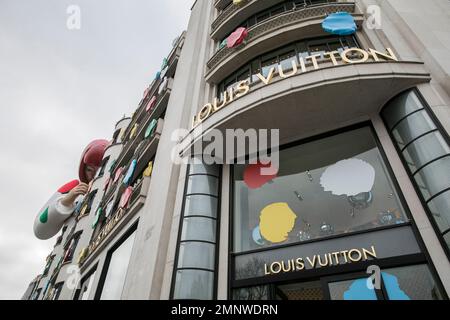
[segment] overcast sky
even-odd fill
[[[34,237],[32,227],[35,216],[46,201],[61,185],[76,178],[80,155],[87,143],[96,138],[111,139],[116,121],[135,110],[145,89],[161,66],[163,58],[170,52],[172,42],[187,26],[192,0],[0,0],[0,198],[2,207],[0,213],[0,299],[20,299],[31,280],[43,270],[46,257],[52,249],[55,239],[40,241]],[[69,15],[65,12],[70,5],[78,5],[81,10],[81,30],[69,30],[66,25]]]

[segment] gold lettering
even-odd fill
[[[192,122],[192,128],[195,128],[198,124],[197,120],[197,116],[194,116]]]
[[[284,79],[287,78],[291,77],[297,74],[298,70],[297,63],[295,60],[291,60],[292,70],[290,73],[286,74],[284,72],[282,65],[278,65],[279,76]]]
[[[353,262],[357,262],[361,261],[362,257],[362,255],[360,251],[356,249],[353,249],[349,251],[348,255],[349,259]],[[353,256],[356,252],[357,257],[355,260],[353,257]]]
[[[340,252],[341,254],[344,258],[345,263],[349,262],[348,261],[347,256],[348,250],[345,250]]]
[[[281,263],[281,269],[283,272],[287,272],[291,271],[291,265],[289,260],[286,267],[285,265],[285,263],[283,260]]]
[[[337,264],[338,266],[340,262],[339,260],[339,252],[335,252],[331,254],[334,256],[336,266]]]
[[[321,267],[323,267],[327,266],[329,262],[328,259],[328,255],[324,255],[325,261],[326,262],[322,262],[321,255],[319,255],[318,258],[318,262]]]
[[[300,57],[300,66],[303,73],[305,73],[307,71],[306,68],[305,62],[303,58],[304,57]]]
[[[324,53],[324,57],[329,57],[331,60],[334,66],[338,66],[338,64],[335,54],[339,55],[339,52],[337,51],[330,51],[332,52],[328,52]]]
[[[229,102],[230,103],[234,101],[234,90],[235,89],[231,88],[227,91],[229,91],[229,99],[230,97]]]
[[[311,60],[314,70],[319,70],[318,58],[322,57],[330,59],[334,66],[339,66],[339,56],[344,63],[351,64],[363,63],[368,61],[370,56],[376,62],[383,60],[392,61],[399,61],[397,57],[391,48],[386,48],[386,52],[381,52],[371,48],[366,51],[356,47],[347,49],[340,53],[337,51],[324,52],[323,54],[315,54],[305,57],[299,57],[299,65],[295,59],[291,60],[292,70],[288,69],[284,70],[282,64],[277,67],[270,67],[266,76],[262,73],[256,74],[257,78],[267,85],[271,84],[277,72],[282,80],[296,75],[300,69],[302,73],[308,72],[306,65],[307,59]],[[251,89],[250,84],[248,80],[244,80],[239,82],[235,88],[230,88],[225,92],[223,100],[215,98],[213,103],[209,103],[203,106],[199,113],[192,118],[192,128],[194,128],[203,122],[215,112],[221,109],[238,98],[243,96],[249,93]],[[344,251],[343,256],[346,258]]]
[[[265,275],[270,275],[270,273],[267,269],[267,264],[264,265]]]
[[[371,246],[371,251],[368,250],[363,248],[363,253],[365,261],[366,260],[368,260],[368,256],[370,256],[376,259],[377,257],[376,251],[374,246]]]
[[[275,72],[275,67],[271,67],[268,75],[266,79],[261,73],[258,73],[256,76],[266,85],[270,84],[272,82]]]
[[[250,91],[250,87],[247,79],[243,81],[239,82],[237,87],[236,89],[237,93],[236,94],[236,98],[242,97],[242,96],[246,95]]]
[[[316,264],[316,262],[317,256],[315,255],[313,260],[311,261],[310,257],[307,257],[307,259],[312,268],[315,268]]]
[[[213,111],[215,112],[221,109],[228,103],[227,98],[228,100],[228,91],[224,91],[226,92],[223,92],[223,96],[224,96],[222,101],[220,101],[220,105],[217,104],[219,104],[219,100],[218,98],[214,98],[213,107]]]
[[[345,250],[338,252],[319,254],[314,255],[312,258],[306,256],[306,259],[312,268],[333,266],[341,263],[340,255],[342,255],[346,263],[355,262],[359,262],[364,260],[368,260],[368,257],[377,258],[375,246],[371,246],[370,250],[365,248],[357,249]],[[300,257],[284,261],[283,260],[274,262],[269,266],[268,263],[264,264],[264,274],[267,275],[291,272],[305,270],[306,265],[304,259]],[[96,249],[89,250],[91,252]]]
[[[305,60],[310,58],[313,64],[315,70],[319,69],[319,68],[317,60],[317,56],[318,57],[322,56],[320,54],[316,54],[316,55],[307,56],[305,59]]]
[[[208,103],[201,109],[198,115],[198,122],[200,123],[204,121],[205,119],[209,117],[212,111],[212,107],[211,103]]]
[[[386,60],[398,61],[398,60],[391,48],[388,48],[386,49],[387,53],[383,53],[370,48],[369,47],[369,51],[375,61],[380,61],[379,57],[377,56],[380,56],[384,58]]]
[[[357,48],[351,48],[342,52],[341,55],[342,60],[347,63],[362,63],[367,61],[369,57],[369,53],[361,49]],[[359,60],[352,60],[348,58],[348,54],[354,52],[356,52],[362,55],[362,58],[359,58]]]
[[[296,261],[296,270],[304,270],[305,266],[304,262],[302,258],[297,258]]]
[[[275,262],[271,264],[270,269],[271,273],[276,274],[280,273],[281,271],[282,266],[281,265],[279,262]],[[278,270],[276,270],[275,271],[274,266],[277,266],[278,268]]]

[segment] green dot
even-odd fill
[[[46,208],[44,212],[41,213],[40,218],[39,217],[40,222],[45,224],[48,220],[48,208]]]

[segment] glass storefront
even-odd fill
[[[266,166],[260,163],[234,166],[232,172],[233,201],[232,209],[231,288],[230,297],[235,300],[265,300],[269,299],[290,300],[428,300],[443,299],[440,288],[427,264],[427,260],[419,245],[406,208],[381,151],[371,127],[362,125],[352,129],[284,148],[280,152],[279,170],[270,176],[261,175],[261,169]],[[367,272],[368,266],[378,266],[380,282],[379,287],[368,286],[370,276]]]
[[[213,299],[215,295],[214,289],[216,281],[215,275],[216,270],[218,232],[218,213],[220,177],[220,167],[216,165],[207,165],[195,158],[190,162],[188,175],[186,180],[187,184],[184,196],[184,208],[180,225],[180,230],[172,288],[171,299]]]
[[[305,241],[373,229],[389,225],[403,224],[408,221],[398,195],[378,149],[370,128],[366,127],[354,130],[280,151],[280,168],[276,177],[258,188],[248,187],[251,179],[252,166],[239,165],[234,168],[234,216],[233,251],[237,253],[252,250]]]

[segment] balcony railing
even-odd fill
[[[89,259],[95,255],[95,253],[100,251],[99,248],[105,245],[116,236],[117,232],[143,207],[148,191],[150,185],[151,177],[142,177],[134,187],[127,209],[118,209],[113,212],[101,227],[97,236],[91,239],[88,252],[84,259],[80,261],[80,265],[84,264]]]
[[[337,12],[342,12],[355,13],[355,3],[332,3],[320,5],[289,11],[264,21],[249,28],[249,32],[246,41],[246,46],[265,35],[287,26],[296,24],[309,19],[324,17],[329,14]],[[207,67],[211,70],[218,66],[221,62],[237,51],[244,47],[244,44],[236,48],[229,48],[225,47],[218,50],[207,63]]]
[[[243,0],[239,6],[235,5],[230,5],[225,8],[217,17],[214,21],[211,26],[211,33],[215,33],[213,32],[225,21],[231,16],[242,8],[242,7],[255,0]]]
[[[137,159],[137,164],[135,170],[135,174],[140,173],[147,166],[149,161],[155,156],[159,142],[160,136],[162,132],[164,124],[164,119],[159,119],[153,135],[147,139],[143,139],[134,152],[132,159]],[[114,196],[121,191],[124,191],[117,187],[122,184],[122,180],[120,179],[114,183],[110,186],[105,194],[102,199],[102,203],[107,203],[111,201]],[[132,160],[131,159],[125,168],[124,173],[127,172]]]
[[[139,143],[143,138],[146,130],[152,119],[158,119],[163,113],[168,103],[172,87],[173,79],[169,79],[167,86],[165,90],[161,95],[156,105],[151,113],[147,113],[142,122],[139,126],[137,135],[126,143],[121,154],[118,159],[116,163],[116,168],[120,167],[129,161]]]
[[[226,8],[231,5],[233,1],[231,0],[214,0],[214,4],[217,9],[222,10]]]
[[[241,11],[246,11],[242,9],[249,8],[249,9],[255,5],[260,6],[261,2],[258,0],[244,0],[238,5],[230,5],[225,8],[217,17],[213,22],[211,26],[211,35],[213,35],[216,31],[224,22],[228,20],[238,12]],[[306,2],[302,5],[301,3],[294,5],[293,9],[291,8],[290,10],[296,10],[303,9],[307,7],[311,7],[328,3],[335,3],[339,0],[312,0],[316,2]],[[266,3],[270,6],[274,3]]]

